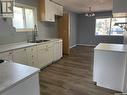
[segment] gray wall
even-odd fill
[[[77,24],[78,22],[77,29],[77,44],[82,44],[95,45],[99,43],[123,43],[123,37],[117,36],[118,37],[114,36],[95,36],[95,24],[96,20],[95,17],[92,17],[88,18],[90,17],[85,17],[85,15],[83,14],[79,14],[77,17]],[[97,14],[96,12],[96,17],[109,16],[111,17],[112,16],[112,12],[98,12]]]
[[[31,38],[31,34],[33,33],[22,33],[24,32],[20,33],[18,31],[18,34],[15,30],[15,29],[12,24],[12,19],[7,19],[7,21],[4,21],[1,17],[0,20],[0,44],[6,44],[10,43],[19,42],[25,41],[29,38]],[[58,37],[57,34],[56,23],[42,22],[38,21],[39,33],[39,37],[37,38],[41,39],[50,38],[54,38]],[[29,5],[33,6],[38,8],[38,0],[16,0],[16,2]]]
[[[77,44],[77,14],[73,13],[70,13],[70,48]]]

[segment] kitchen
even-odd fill
[[[8,11],[4,13],[4,7],[1,13],[3,13],[0,18],[0,58],[7,60],[3,62],[1,59],[0,70],[0,95],[60,95],[58,94],[65,95],[113,95],[116,93],[126,93],[126,85],[122,85],[127,83],[120,82],[123,81],[126,74],[122,74],[126,72],[126,57],[125,59],[126,51],[126,45],[123,43],[126,43],[126,33],[123,37],[123,27],[121,32],[116,32],[116,30],[111,30],[112,25],[117,24],[117,28],[122,23],[122,27],[126,25],[126,10],[127,10],[126,4],[126,0],[93,0],[93,2],[89,2],[89,0],[79,1],[79,3],[75,1],[51,0],[14,0],[16,1],[11,0],[14,4],[14,10],[13,15],[7,15]],[[113,46],[113,54],[115,51],[118,56],[114,56],[115,62],[111,60],[112,64],[118,63],[117,71],[113,66],[110,72],[117,72],[110,75],[105,69],[105,65],[100,68],[97,63],[110,63],[110,60],[106,59],[101,56],[105,54],[105,49],[108,53]],[[119,12],[125,12],[122,16],[123,18],[122,19],[112,18],[112,14],[116,17],[121,17]],[[104,77],[108,80],[104,80],[102,77],[103,73],[96,73],[99,72],[107,72]],[[107,85],[109,81],[108,77],[112,76],[110,82],[111,86]],[[102,44],[104,43],[108,43],[108,45]],[[109,53],[109,57],[112,54],[112,53]],[[2,1],[6,2],[6,0],[0,0]],[[116,80],[114,87],[114,80]],[[110,64],[106,67],[110,67]],[[125,71],[121,70],[124,68]],[[119,63],[124,63],[120,65]],[[113,79],[114,75],[116,77]],[[102,61],[99,59],[102,58]]]

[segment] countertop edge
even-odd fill
[[[4,50],[0,50],[0,53],[8,52],[8,51],[17,50],[17,49],[22,49],[22,48],[31,47],[31,46],[36,46],[36,45],[46,44],[51,42],[60,41],[61,40],[62,41],[62,39],[49,39],[50,41],[47,42],[42,42],[42,43],[27,43],[27,42],[19,42],[19,43],[5,44],[5,45],[0,45],[0,49],[1,49],[2,46],[4,47],[4,46],[12,46],[14,45],[17,44],[17,46],[20,45],[23,45],[19,47],[13,47],[13,48],[10,48],[10,47]],[[27,45],[26,45],[27,44]],[[24,46],[23,46],[24,45]]]
[[[20,65],[28,67],[34,70],[33,71],[33,72],[30,73],[22,78],[15,81],[11,83],[5,87],[0,89],[0,94],[6,91],[12,87],[13,87],[22,82],[28,79],[34,75],[40,72],[40,69],[33,67],[28,66],[17,63],[13,62],[15,63],[2,63],[5,64],[13,64],[14,65],[15,64],[20,66]]]

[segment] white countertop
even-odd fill
[[[10,87],[14,86],[15,85],[23,80],[28,78],[34,74],[39,72],[39,69],[23,65],[11,62],[5,62],[1,64],[0,65],[0,93],[4,91]]]
[[[39,43],[32,43],[22,42],[9,44],[4,45],[0,45],[0,53],[8,51],[22,48],[36,45],[41,44],[50,43],[48,42],[58,41],[62,39],[47,39],[45,40],[50,40],[50,41]]]
[[[113,44],[105,43],[101,43],[94,48],[96,50],[112,51],[123,52],[127,52],[127,45],[121,44]]]

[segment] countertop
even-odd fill
[[[25,79],[26,79],[33,75],[34,74],[38,73],[39,71],[40,70],[36,68],[23,65],[12,62],[5,62],[1,64],[0,65],[0,93],[1,93],[6,90],[10,87],[11,87],[17,84]]]
[[[127,52],[127,45],[121,44],[113,44],[105,43],[101,43],[94,48],[96,50],[110,51],[124,52]]]
[[[30,43],[24,42],[14,43],[10,44],[0,45],[0,53],[12,50],[23,48],[37,45],[42,44],[43,44],[55,41],[60,41],[62,39],[47,39],[45,40],[50,40],[50,41],[39,43]]]

